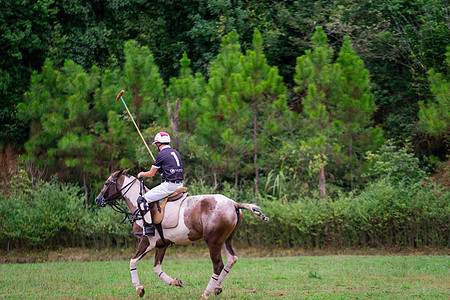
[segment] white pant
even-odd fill
[[[166,182],[162,182],[160,185],[156,186],[144,194],[144,197],[147,202],[155,202],[165,198],[166,197],[171,194],[178,190],[179,188],[184,187],[182,183],[176,184],[178,183]],[[143,217],[146,223],[150,224],[152,223],[152,219],[150,211],[148,211]]]
[[[144,198],[145,198],[147,202],[155,202],[160,200],[164,198],[178,190],[179,188],[183,187],[183,183],[162,182],[160,185],[156,186],[144,194]]]

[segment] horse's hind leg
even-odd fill
[[[167,247],[168,246],[164,246],[162,247],[157,247],[155,252],[155,256],[154,271],[158,277],[159,277],[164,280],[167,284],[176,286],[183,287],[183,283],[181,280],[177,278],[173,279],[164,272],[163,272],[161,267],[165,254]]]
[[[203,299],[207,299],[208,298],[210,294],[212,294],[215,289],[217,285],[217,282],[219,278],[219,275],[224,267],[224,266],[221,255],[221,245],[223,244],[215,244],[209,243],[207,242],[209,249],[210,253],[210,257],[213,263],[213,274],[201,298]]]
[[[235,263],[237,262],[238,258],[235,254],[235,253],[232,247],[232,237],[230,237],[222,247],[226,255],[227,261],[225,266],[222,270],[218,278],[216,286],[214,290],[215,294],[217,295],[221,293],[222,291],[222,284],[225,278],[228,274]]]
[[[242,221],[242,212],[239,212],[240,214],[239,220],[237,225],[234,230],[225,242],[225,243],[222,247],[226,256],[227,261],[225,266],[222,270],[218,278],[216,287],[215,287],[214,291],[216,295],[220,294],[222,291],[222,284],[225,278],[228,274],[233,266],[237,262],[238,258],[236,255],[232,246],[232,241],[235,234],[239,226]]]
[[[139,277],[138,276],[137,265],[138,261],[143,257],[151,250],[150,243],[148,239],[149,238],[141,237],[140,240],[138,247],[135,253],[135,254],[130,261],[130,270],[132,281],[132,283],[135,287],[140,297],[144,297],[145,291],[144,287],[140,285]]]

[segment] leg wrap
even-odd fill
[[[229,266],[225,266],[223,270],[221,272],[218,278],[217,285],[221,286],[225,278],[228,274],[230,272],[230,268],[227,267]]]
[[[214,289],[217,284],[218,279],[218,275],[214,273],[213,274],[204,292],[204,295],[208,296],[214,292]]]
[[[130,262],[130,271],[132,280],[132,284],[136,287],[140,286],[140,284],[138,276],[137,265],[138,259],[131,259]]]
[[[139,281],[137,269],[130,269],[131,276],[132,280],[132,284],[136,287],[140,286],[140,282]]]
[[[226,276],[227,276],[231,269],[237,261],[238,259],[238,257],[234,255],[230,255],[228,251],[226,251],[227,255],[227,263],[226,265],[221,272],[219,276],[217,284],[220,286],[221,286]]]
[[[157,275],[167,283],[167,284],[172,285],[173,281],[173,279],[164,272],[162,271],[161,266],[162,265],[156,265],[154,268],[154,270],[156,274]]]

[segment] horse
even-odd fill
[[[188,196],[173,202],[167,202],[162,223],[163,232],[156,231],[154,236],[146,236],[142,235],[143,222],[137,206],[137,198],[148,190],[136,177],[127,174],[127,170],[119,170],[110,175],[99,194],[95,200],[98,207],[112,206],[116,211],[124,213],[133,225],[133,231],[139,242],[136,252],[130,261],[130,270],[132,282],[139,296],[144,297],[145,289],[140,283],[137,268],[137,262],[155,247],[154,272],[169,285],[183,287],[183,282],[177,278],[173,279],[164,272],[161,267],[167,247],[172,244],[190,244],[203,238],[207,245],[213,266],[213,274],[200,298],[206,299],[214,292],[216,296],[222,292],[222,283],[229,272],[238,259],[233,249],[232,242],[235,234],[243,219],[242,209],[248,210],[265,221],[269,220],[255,204],[238,203],[220,194]],[[130,212],[118,201],[124,198]],[[226,265],[224,266],[221,253],[222,249],[226,256]]]

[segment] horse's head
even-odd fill
[[[126,170],[120,170],[113,173],[110,176],[105,182],[105,183],[102,189],[96,198],[95,201],[98,207],[105,207],[105,206],[114,202],[122,196],[121,193],[120,188],[117,187],[117,182],[122,175],[127,173],[128,169]]]

